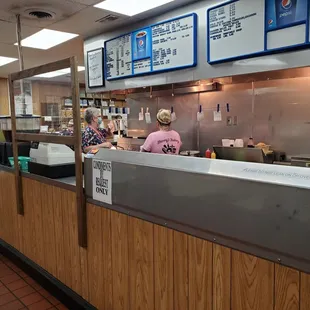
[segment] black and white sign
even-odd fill
[[[93,163],[93,199],[104,203],[111,204],[112,204],[112,163],[110,162],[105,161],[101,160],[95,160],[94,158]]]
[[[103,64],[104,66],[103,57],[104,53],[102,48],[91,51],[90,50],[87,54],[87,68],[88,80],[88,84],[90,88],[95,87],[100,87],[104,86],[104,75]]]
[[[126,35],[122,36],[112,40],[108,41],[105,46],[106,48],[106,70],[107,70],[106,74],[107,80],[115,78],[118,78],[130,76],[132,73],[132,49],[131,44],[132,46],[131,33]]]
[[[208,10],[208,62],[211,63],[237,58],[246,55],[251,55],[262,52],[264,51],[265,29],[265,15],[264,17],[265,8],[264,1],[258,1],[241,0],[230,3],[221,5]]]
[[[139,29],[133,32],[105,42],[105,56],[106,80],[112,80],[147,74],[187,68],[196,66],[197,62],[197,15],[194,13],[162,22]]]
[[[152,26],[152,44],[153,66],[153,71],[160,71],[175,68],[179,68],[191,66],[195,65],[195,54],[196,50],[195,43],[195,15],[185,17]]]

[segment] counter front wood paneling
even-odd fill
[[[23,177],[23,192],[25,204],[25,216],[16,215],[16,202],[14,198],[14,175],[7,172],[0,172],[0,238],[12,245],[99,309],[124,310],[180,310],[310,310],[310,275],[246,254],[138,219],[90,204],[87,205],[88,236],[88,249],[78,247],[77,218],[74,193],[69,191],[48,185]]]

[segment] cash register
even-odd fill
[[[69,177],[75,175],[75,153],[69,146],[65,145],[55,144],[51,143],[33,142],[30,149],[30,157],[31,159],[28,165],[29,172],[35,174],[43,176],[54,179],[59,178]]]

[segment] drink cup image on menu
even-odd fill
[[[136,35],[136,44],[137,54],[137,58],[142,58],[147,57],[147,32],[145,31],[139,31]]]
[[[277,25],[281,27],[281,26],[285,26],[295,22],[296,20],[296,12],[297,0],[276,0],[276,11]]]

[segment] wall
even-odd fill
[[[41,115],[41,103],[61,103],[63,97],[71,96],[71,85],[50,83],[36,81],[32,81],[32,88],[33,110],[33,114],[37,115]],[[8,84],[7,79],[0,79],[0,115],[9,115],[9,97]]]
[[[263,142],[271,145],[274,149],[286,151],[289,156],[305,154],[310,154],[310,145],[307,141],[310,128],[310,117],[309,88],[310,78],[304,77],[299,78],[254,82],[254,99],[252,95],[252,83],[247,83],[228,85],[224,85],[222,91],[169,97],[129,99],[128,101],[131,111],[129,118],[129,135],[135,135],[136,129],[140,130],[139,135],[144,136],[156,128],[156,112],[161,108],[171,109],[172,105],[177,115],[177,120],[172,127],[180,133],[183,141],[183,149],[197,149],[197,125],[196,116],[199,105],[202,105],[205,117],[200,124],[199,134],[200,150],[203,152],[214,145],[220,145],[223,138],[233,139],[242,138],[246,142],[252,134],[256,143]],[[138,114],[141,108],[150,107],[153,122],[150,126],[138,121]],[[217,108],[217,104],[220,104],[222,115],[222,122],[214,122],[213,113]],[[227,116],[237,116],[238,120],[237,126],[226,126]],[[226,103],[230,103],[230,112],[226,112]],[[252,114],[252,99],[254,109]]]
[[[8,84],[7,79],[0,78],[0,115],[8,115],[9,113],[9,101]]]
[[[87,61],[86,52],[104,46],[104,41],[132,31],[141,27],[186,14],[196,12],[198,16],[198,64],[196,68],[146,76],[114,81],[110,82],[106,81],[106,87],[96,89],[97,92],[111,90],[133,88],[144,86],[167,84],[196,80],[211,78],[266,71],[289,68],[306,66],[310,65],[310,50],[304,50],[278,54],[255,58],[236,61],[215,65],[209,65],[206,59],[207,51],[206,53],[207,41],[206,12],[208,8],[226,1],[204,0],[183,7],[167,13],[131,26],[112,32],[102,34],[86,40],[84,44],[84,59],[86,65]],[[249,5],[249,0],[241,0],[245,5]],[[263,2],[266,0],[256,0]]]
[[[14,174],[0,171],[0,238],[10,244],[83,297],[100,310],[110,309],[115,310],[173,310],[308,310],[310,306],[310,275],[243,253],[135,218],[90,204],[87,205],[88,237],[88,249],[79,248],[77,240],[77,215],[74,192],[51,186],[26,178],[22,179],[25,211],[25,216],[17,216],[14,186]]]
[[[33,114],[39,115],[43,115],[41,113],[41,103],[62,103],[62,98],[65,97],[70,97],[72,94],[71,89],[71,85],[60,84],[41,82],[36,81],[32,83],[33,103]]]

